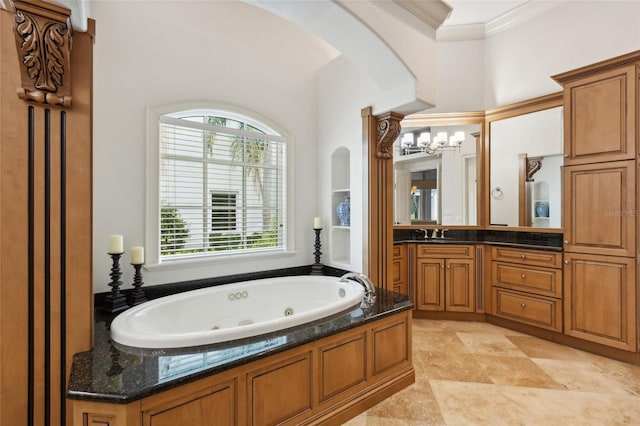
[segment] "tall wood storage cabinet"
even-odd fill
[[[0,9],[0,380],[0,425],[70,425],[65,394],[72,358],[75,353],[90,349],[92,337],[92,138],[91,131],[92,109],[92,33],[74,33],[71,45],[70,10],[44,2],[15,0],[3,3],[13,10]]]
[[[564,334],[629,351],[637,351],[638,310],[637,303],[637,259],[638,205],[637,201],[638,153],[638,116],[640,55],[639,51],[552,77],[564,87],[565,155],[563,178],[564,275]]]

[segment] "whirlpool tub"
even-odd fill
[[[150,301],[123,312],[114,319],[110,327],[112,340],[121,345],[140,348],[179,348],[213,344],[257,336],[304,324],[354,309],[360,304],[365,291],[360,283],[350,280],[340,281],[339,277],[313,276],[292,276],[248,281],[206,288],[172,295]]]

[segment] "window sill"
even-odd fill
[[[249,259],[254,260],[258,260],[278,258],[289,258],[299,253],[296,251],[279,251],[277,252],[263,252],[247,254],[234,254],[205,257],[200,257],[185,259],[180,259],[168,260],[161,263],[157,262],[144,265],[144,269],[151,272],[181,269],[188,268],[212,266],[221,263],[229,264],[232,263],[240,263],[247,262]]]

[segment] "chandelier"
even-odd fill
[[[401,140],[401,154],[406,155],[420,153],[427,155],[437,155],[444,151],[459,151],[462,144],[465,140],[465,133],[462,131],[457,131],[450,135],[445,132],[438,132],[431,140],[431,133],[427,131],[419,133],[416,139],[414,133],[404,133]]]

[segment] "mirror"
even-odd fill
[[[394,146],[394,225],[476,225],[478,214],[478,180],[480,170],[478,156],[484,113],[467,113],[465,114],[418,114],[406,117],[401,123],[402,129],[399,137]]]
[[[550,228],[561,228],[561,168],[563,164],[563,110],[561,93],[544,98],[544,103],[537,99],[510,107],[507,113],[492,113],[487,115],[487,125],[489,129],[490,153],[490,175],[489,180],[490,226]]]

